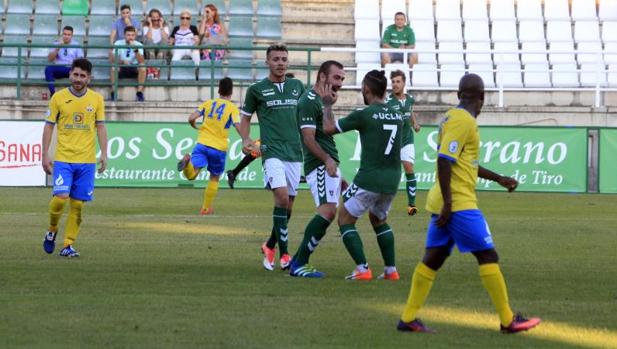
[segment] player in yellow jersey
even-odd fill
[[[222,78],[219,83],[219,98],[208,100],[199,106],[189,117],[188,121],[194,129],[198,129],[199,133],[196,145],[193,150],[192,154],[185,154],[182,160],[178,161],[178,171],[182,171],[188,180],[194,180],[202,168],[206,167],[210,174],[208,184],[204,192],[204,199],[200,214],[204,215],[213,214],[212,204],[218,190],[220,175],[224,172],[228,139],[228,129],[233,125],[239,133],[239,109],[231,100],[233,89],[233,81],[229,78]],[[199,118],[203,118],[203,124],[198,128],[195,123]]]
[[[63,213],[65,204],[69,201],[70,208],[65,229],[64,246],[60,253],[61,256],[70,257],[80,256],[73,246],[79,232],[84,202],[92,200],[93,196],[96,165],[96,136],[101,150],[99,173],[105,171],[107,160],[107,132],[105,124],[105,109],[102,95],[88,88],[91,77],[92,65],[85,57],[73,61],[69,75],[71,86],[54,94],[49,103],[42,141],[43,149],[42,167],[47,174],[53,174],[53,196],[49,204],[49,227],[43,242],[44,251],[51,254],[54,250],[59,221]],[[53,163],[50,158],[49,151],[53,130],[58,125],[56,151]]]
[[[426,207],[432,215],[427,234],[426,251],[422,261],[417,266],[413,274],[410,293],[403,313],[397,327],[399,331],[422,332],[433,332],[415,316],[427,298],[438,270],[446,260],[455,244],[461,253],[470,252],[475,256],[479,265],[480,278],[499,314],[501,331],[505,333],[514,333],[530,329],[541,323],[539,318],[526,319],[519,314],[514,314],[510,308],[506,284],[498,264],[498,257],[488,225],[477,205],[475,189],[478,177],[497,182],[511,192],[516,189],[518,182],[513,178],[499,175],[479,165],[480,138],[476,119],[480,113],[484,100],[484,85],[481,78],[474,74],[468,74],[463,76],[459,83],[458,96],[460,102],[458,107],[448,111],[440,124],[437,167],[438,180],[429,192]]]

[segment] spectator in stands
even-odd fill
[[[53,62],[54,65],[45,66],[45,76],[50,93],[49,99],[55,92],[55,87],[54,83],[55,79],[69,78],[71,66],[75,59],[84,57],[84,53],[82,48],[57,47],[49,49],[48,58],[49,62]],[[70,26],[64,26],[62,33],[62,37],[58,40],[54,41],[54,44],[59,45],[79,45],[80,43],[73,39],[74,29]]]
[[[170,31],[159,9],[154,8],[149,11],[148,16],[142,30],[142,37],[145,45],[163,45],[168,43]],[[155,47],[154,49],[146,49],[146,59],[164,59],[166,51]]]
[[[191,24],[191,14],[189,10],[185,9],[180,13],[180,25],[174,27],[170,36],[169,44],[179,47],[184,46],[195,46],[199,44],[199,33],[197,27]],[[190,57],[196,65],[199,65],[200,60],[199,49],[173,49],[172,61],[179,61],[186,57]]]
[[[144,97],[143,93],[144,89],[144,84],[146,76],[146,69],[144,65],[144,56],[143,45],[138,41],[136,41],[137,31],[135,27],[129,26],[124,29],[124,40],[117,40],[114,44],[114,46],[130,46],[123,48],[118,48],[114,49],[119,60],[119,66],[118,79],[131,78],[137,78],[138,84],[136,96],[136,100],[140,102],[144,102]],[[111,70],[110,79],[113,87],[116,75],[115,68],[113,66]],[[115,101],[115,96],[112,91],[111,99]]]
[[[224,25],[220,20],[217,7],[211,3],[204,6],[204,13],[199,28],[199,34],[202,38],[201,43],[203,45],[226,45],[228,37]],[[202,49],[202,60],[208,60],[212,59],[217,60],[221,60],[225,53],[225,49],[218,49],[213,51],[209,49]]]
[[[135,28],[139,32],[141,27],[139,21],[132,17],[132,13],[130,5],[124,4],[120,6],[121,17],[113,22],[112,29],[110,36],[110,44],[113,45],[116,41],[124,39],[124,34],[126,27],[131,26]],[[113,59],[113,52],[110,48],[109,53],[110,59]]]
[[[395,15],[395,23],[387,27],[383,34],[382,45],[383,48],[390,48],[413,49],[415,48],[415,35],[413,29],[407,24],[406,15],[402,12],[397,12]],[[383,65],[397,61],[404,62],[404,53],[384,52],[382,55],[382,65]],[[408,62],[410,67],[417,63],[418,58],[416,53],[408,54]]]

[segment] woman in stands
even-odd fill
[[[174,27],[169,39],[170,45],[173,45],[177,47],[188,46],[197,46],[199,43],[199,33],[197,27],[191,24],[191,14],[189,10],[185,9],[180,13],[180,25]],[[196,65],[199,65],[200,60],[199,49],[185,49],[179,48],[173,50],[172,61],[179,61],[186,57],[190,57]]]
[[[227,33],[223,24],[220,20],[217,7],[211,3],[204,6],[204,11],[199,28],[199,33],[202,38],[201,45],[227,45]],[[225,49],[218,49],[214,50],[206,49],[202,49],[202,59],[207,60],[213,59],[216,60],[221,60],[225,53]]]
[[[144,44],[150,46],[157,46],[166,44],[169,40],[169,28],[163,17],[161,12],[158,9],[154,8],[149,11],[146,20],[143,25],[142,34]],[[157,59],[161,60],[166,58],[166,50],[157,48],[146,49],[146,59]],[[147,67],[147,73],[148,77],[158,78],[160,74],[160,68],[154,67]]]

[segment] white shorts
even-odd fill
[[[265,160],[263,164],[264,178],[264,184],[267,188],[272,190],[278,188],[287,187],[289,196],[296,196],[300,180],[301,166],[301,162],[292,162],[282,161],[276,158],[270,158]]]
[[[367,210],[377,217],[381,220],[386,220],[394,198],[396,194],[391,194],[377,193],[365,190],[352,183],[343,194],[344,206],[351,215],[357,218],[361,217]]]
[[[337,168],[337,177],[332,177],[328,175],[325,169],[325,165],[321,165],[306,175],[306,181],[310,188],[316,207],[318,207],[324,204],[329,203],[335,204],[338,208],[341,186],[341,174],[340,169]]]
[[[404,146],[403,146],[400,151],[400,155],[401,161],[404,161],[409,162],[413,164],[415,163],[415,145],[413,144],[409,144]]]

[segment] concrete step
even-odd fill
[[[282,0],[282,6],[283,18],[292,17],[312,18],[311,17],[342,19],[353,19],[354,4],[355,0],[340,0],[336,1],[326,0]]]

